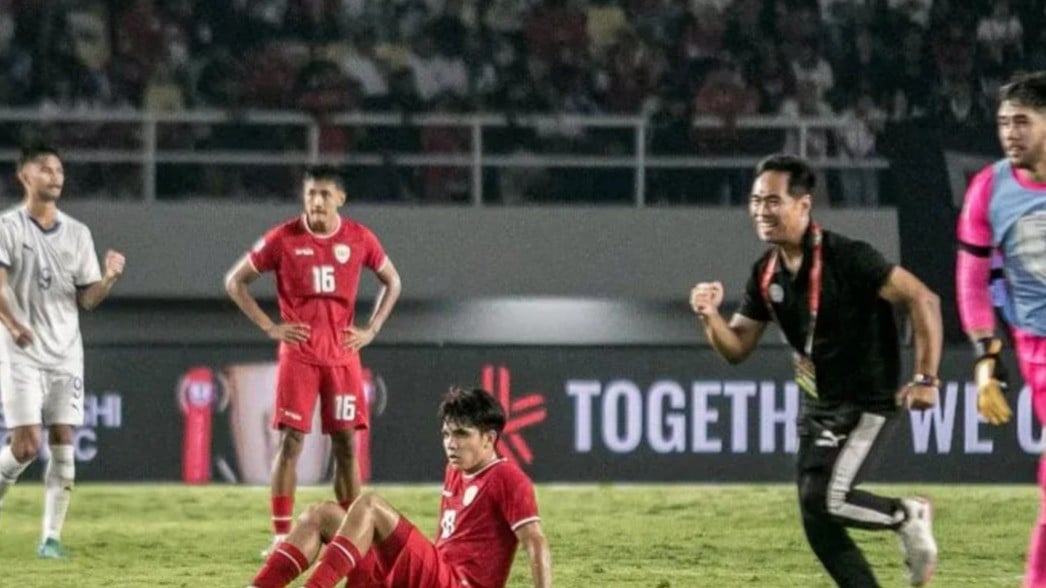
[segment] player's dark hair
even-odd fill
[[[449,389],[439,407],[438,414],[441,423],[450,422],[478,429],[482,432],[495,431],[499,438],[506,422],[506,416],[499,402],[488,392],[480,388],[465,388],[456,386]]]
[[[61,156],[57,149],[49,145],[42,143],[30,143],[22,146],[20,154],[17,163],[18,170],[26,164],[42,156],[52,155],[61,160]]]
[[[1046,109],[1046,71],[1018,74],[1014,76],[1004,85],[999,90],[999,103],[1008,101],[1035,109]]]
[[[805,160],[795,156],[784,154],[773,154],[760,161],[755,168],[755,178],[766,172],[780,172],[788,174],[788,192],[790,196],[796,197],[808,194],[812,194],[816,185],[816,175],[812,166]]]
[[[317,165],[307,167],[303,175],[303,180],[324,181],[329,181],[335,184],[340,191],[345,192],[346,190],[345,181],[343,176],[339,169],[333,166],[325,165]]]

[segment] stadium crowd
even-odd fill
[[[809,132],[804,150],[809,157],[867,158],[876,155],[876,137],[891,121],[927,121],[956,133],[991,122],[996,88],[1013,70],[1046,68],[1046,2],[1039,0],[237,0],[162,0],[104,1],[0,0],[0,66],[7,73],[0,87],[0,106],[62,109],[300,109],[319,116],[344,111],[646,114],[652,118],[649,152],[656,155],[756,155],[775,150],[799,151],[797,132],[735,131],[729,122],[742,115],[841,116],[851,123],[836,130]],[[502,202],[580,199],[627,202],[631,195],[630,170],[590,173],[511,169],[486,174],[487,192]],[[513,128],[485,133],[485,148],[492,153],[564,152],[587,155],[629,155],[634,150],[632,133],[559,125],[552,128]],[[323,126],[322,152],[468,152],[470,130],[458,127],[354,128]],[[429,168],[412,170],[371,168],[354,175],[369,188],[364,199],[447,202],[464,200],[469,190],[468,168]],[[160,169],[161,194],[209,193],[259,196],[284,194],[293,169],[253,173],[169,166]],[[251,148],[277,151],[304,142],[301,129],[232,125],[165,127],[159,146],[182,149]],[[670,170],[650,174],[651,201],[740,202],[747,179],[733,174],[712,174],[722,190],[714,194],[693,194],[695,172]],[[127,125],[79,124],[58,126],[51,140],[63,147],[135,148],[141,144],[140,131]],[[841,204],[876,204],[875,173],[842,173]],[[86,175],[96,189],[133,193],[137,182],[118,169]],[[689,115],[722,117],[723,129],[692,129]],[[14,144],[35,126],[7,124],[1,142]]]

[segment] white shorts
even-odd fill
[[[42,368],[31,365],[0,362],[0,401],[2,405],[4,421],[7,428],[32,425],[63,425],[82,426],[84,419],[84,387],[82,374],[74,374],[64,371]]]

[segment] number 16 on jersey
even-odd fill
[[[335,397],[335,419],[343,421],[351,421],[355,420],[356,414],[356,397],[352,395],[339,395]]]
[[[331,265],[321,265],[312,267],[313,284],[315,293],[331,293],[335,291],[335,278],[334,267]]]

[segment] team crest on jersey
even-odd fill
[[[38,285],[40,289],[45,290],[49,289],[51,287],[53,280],[53,275],[50,268],[44,267],[39,270],[37,277]]]
[[[345,244],[336,244],[333,249],[333,253],[335,258],[338,262],[343,264],[347,262],[351,255],[351,250],[349,246]]]
[[[770,300],[774,303],[781,303],[784,298],[784,290],[780,285],[775,283],[770,285],[768,292]]]
[[[479,489],[477,486],[470,486],[466,488],[463,497],[463,505],[467,506],[471,504],[477,496]]]

